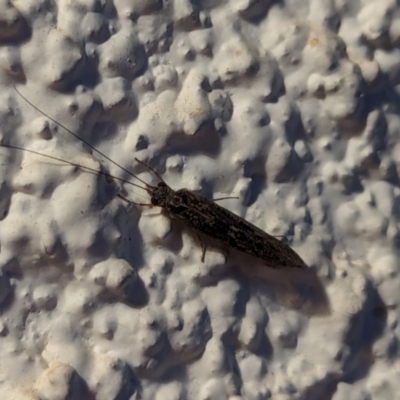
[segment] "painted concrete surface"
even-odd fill
[[[147,191],[62,162],[15,149],[0,148],[0,395],[1,399],[194,400],[321,400],[393,400],[400,391],[399,335],[400,267],[399,263],[400,145],[400,9],[395,0],[334,1],[172,0],[30,0],[0,1],[0,143],[18,146],[75,163],[141,184],[126,172],[70,135],[58,122],[152,186],[158,179],[135,161],[136,157],[152,165],[173,189],[187,188],[208,198],[237,197],[217,202],[271,234],[282,237],[309,265],[305,270],[267,268],[263,262],[201,238],[209,246],[203,264],[198,236],[156,208],[129,204],[117,196],[118,192],[135,202],[149,203]],[[48,116],[43,115],[19,95],[17,90]]]

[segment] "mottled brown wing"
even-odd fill
[[[197,231],[245,253],[250,254],[267,262],[269,266],[276,267],[286,266],[289,267],[306,267],[305,263],[289,246],[263,231],[259,228],[210,200],[184,189],[175,192],[174,200],[165,207],[172,217],[184,220],[185,224],[191,227]]]

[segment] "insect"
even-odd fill
[[[264,261],[271,268],[286,267],[303,268],[307,266],[300,257],[291,247],[242,218],[215,203],[214,201],[185,189],[173,190],[154,169],[142,161],[135,158],[136,161],[142,164],[152,172],[159,179],[159,183],[155,186],[149,184],[142,180],[98,150],[88,142],[71,131],[47,115],[29,101],[15,88],[18,94],[27,102],[39,112],[60,126],[66,131],[80,140],[102,156],[119,167],[146,186],[143,187],[123,179],[114,177],[110,174],[54,157],[45,155],[31,150],[12,145],[0,144],[0,146],[29,152],[67,163],[80,168],[114,178],[145,190],[150,196],[151,204],[136,203],[119,194],[117,195],[123,200],[136,205],[161,207],[170,218],[182,221],[186,227],[191,228],[199,234],[203,234],[216,241]],[[206,246],[202,245],[202,261],[204,261]]]
[[[171,218],[183,221],[185,225],[213,239],[247,254],[254,256],[266,262],[269,267],[305,267],[305,263],[296,252],[283,242],[268,234],[249,222],[217,204],[212,200],[196,194],[186,189],[173,190],[162,180],[157,186],[151,188],[151,203],[155,206],[162,207]],[[203,250],[202,259],[204,262],[205,248],[202,244]]]

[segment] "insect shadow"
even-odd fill
[[[259,262],[255,261],[251,268],[245,267],[245,263],[241,262],[241,256],[238,255],[238,261],[233,269],[235,274],[239,279],[247,281],[252,289],[262,295],[268,298],[272,301],[286,308],[296,310],[310,316],[325,316],[330,314],[331,310],[330,302],[323,283],[314,268],[300,269],[287,268],[277,269],[266,268]]]

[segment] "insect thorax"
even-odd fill
[[[151,202],[154,206],[165,207],[168,201],[170,196],[173,195],[174,191],[166,184],[163,182],[161,182],[157,184],[157,185],[152,191],[151,198]]]

